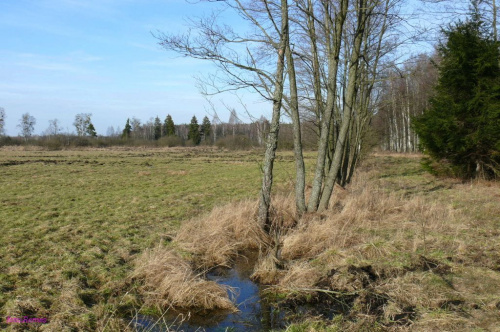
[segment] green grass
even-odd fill
[[[166,234],[174,233],[182,221],[211,209],[214,205],[245,198],[256,198],[260,185],[261,152],[226,152],[198,149],[116,150],[109,149],[81,151],[20,151],[4,150],[0,152],[0,221],[0,312],[2,316],[33,315],[49,317],[60,310],[60,301],[69,292],[79,308],[73,314],[83,321],[96,303],[117,303],[130,286],[125,283],[132,268],[132,260],[140,251],[163,242]],[[293,169],[292,154],[284,153],[279,155],[276,170],[277,182],[286,183]]]

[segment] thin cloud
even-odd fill
[[[199,60],[186,57],[174,57],[170,58],[167,58],[155,60],[145,61],[140,61],[136,63],[139,65],[146,66],[163,67],[180,68],[185,67],[191,69],[196,66],[206,66],[210,63],[207,61]]]
[[[92,74],[93,72],[88,66],[89,64],[102,61],[103,57],[96,56],[80,51],[76,51],[58,56],[47,56],[39,54],[27,53],[3,52],[4,58],[6,58],[5,63],[9,63],[13,66],[21,67],[44,71],[62,72],[76,74],[74,73],[85,74]]]
[[[52,71],[70,72],[74,73],[83,71],[81,69],[66,63],[37,63],[18,62],[16,65],[30,68],[39,70]]]
[[[132,47],[146,50],[151,51],[160,52],[162,51],[160,47],[159,46],[155,46],[148,44],[133,42],[128,42],[127,44]]]

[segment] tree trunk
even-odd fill
[[[296,175],[295,193],[296,207],[298,215],[302,215],[306,211],[305,196],[305,171],[301,134],[301,126],[299,113],[297,85],[296,78],[294,61],[288,37],[287,39],[286,56],[289,81],[290,95],[290,108],[293,130],[294,153],[295,157]]]
[[[341,165],[344,147],[347,137],[356,97],[358,76],[359,61],[361,53],[361,49],[364,33],[367,7],[366,9],[366,0],[359,0],[358,15],[358,24],[350,61],[348,85],[344,106],[344,111],[342,119],[342,123],[336,144],[333,161],[327,176],[317,211],[322,211],[328,208],[329,203],[337,176]]]
[[[284,65],[285,50],[288,42],[288,9],[287,0],[281,0],[281,13],[282,17],[280,42],[278,48],[278,59],[275,79],[275,83],[273,97],[273,110],[269,133],[267,138],[263,169],[263,176],[260,199],[258,213],[258,220],[265,230],[270,231],[270,226],[269,213],[271,201],[271,192],[273,181],[273,169],[278,139],[281,108],[283,95]]]
[[[348,0],[342,0],[340,4],[340,12],[336,14],[335,23],[335,27],[331,27],[331,17],[329,13],[328,1],[324,1],[325,16],[324,23],[325,31],[325,35],[328,51],[328,69],[327,98],[325,110],[321,125],[321,133],[319,141],[317,161],[311,194],[308,204],[308,211],[316,211],[317,209],[322,189],[325,167],[325,162],[328,145],[328,139],[330,132],[330,122],[335,106],[337,83],[337,76],[339,64],[339,57],[341,46],[341,42],[344,29],[343,29],[348,9]],[[330,35],[331,31],[334,31],[333,42]]]
[[[492,0],[493,21],[493,36],[495,41],[498,41],[497,22],[497,11],[496,0]]]

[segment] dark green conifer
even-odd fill
[[[194,115],[189,126],[188,139],[192,141],[195,145],[198,145],[200,143],[201,139],[200,131],[198,122],[196,117]]]
[[[421,116],[414,120],[414,127],[419,136],[423,148],[434,160],[450,162],[454,174],[468,178],[477,176],[488,177],[498,177],[500,172],[500,89],[499,44],[485,30],[476,5],[468,21],[459,23],[444,32],[447,41],[438,48],[442,60],[439,66],[439,78],[434,97],[430,101],[430,108]]]
[[[161,122],[158,116],[157,116],[154,121],[154,139],[157,140],[160,138],[161,138],[162,127]]]
[[[130,120],[128,118],[125,126],[122,132],[122,138],[130,138],[132,128],[130,124]]]
[[[91,137],[97,137],[97,135],[94,125],[90,122],[87,127],[86,133]]]
[[[210,121],[206,115],[203,119],[201,127],[201,134],[203,138],[204,141],[209,141],[210,139],[211,129],[211,125]]]
[[[174,136],[175,134],[175,125],[171,116],[169,115],[168,114],[165,120],[163,126],[164,136]]]

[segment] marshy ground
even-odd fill
[[[437,178],[424,172],[420,165],[420,156],[373,154],[363,162],[353,183],[345,189],[337,188],[329,212],[296,217],[293,210],[293,154],[280,152],[276,168],[275,219],[282,224],[294,226],[274,237],[267,237],[252,220],[260,183],[261,152],[257,151],[232,152],[204,149],[97,149],[73,151],[47,151],[3,148],[0,152],[0,327],[14,330],[30,328],[34,330],[124,330],[133,328],[127,319],[139,313],[154,315],[173,307],[197,311],[235,309],[225,290],[202,274],[215,266],[231,266],[233,260],[247,251],[259,249],[263,252],[254,269],[253,279],[268,285],[267,296],[275,300],[280,311],[288,311],[287,328],[294,331],[321,330],[494,330],[500,323],[500,183]],[[48,317],[49,323],[41,326],[6,324],[6,316]],[[306,165],[313,166],[314,155],[306,154]],[[306,306],[319,308],[316,312],[297,310]],[[278,257],[266,256],[270,252],[279,252]]]

